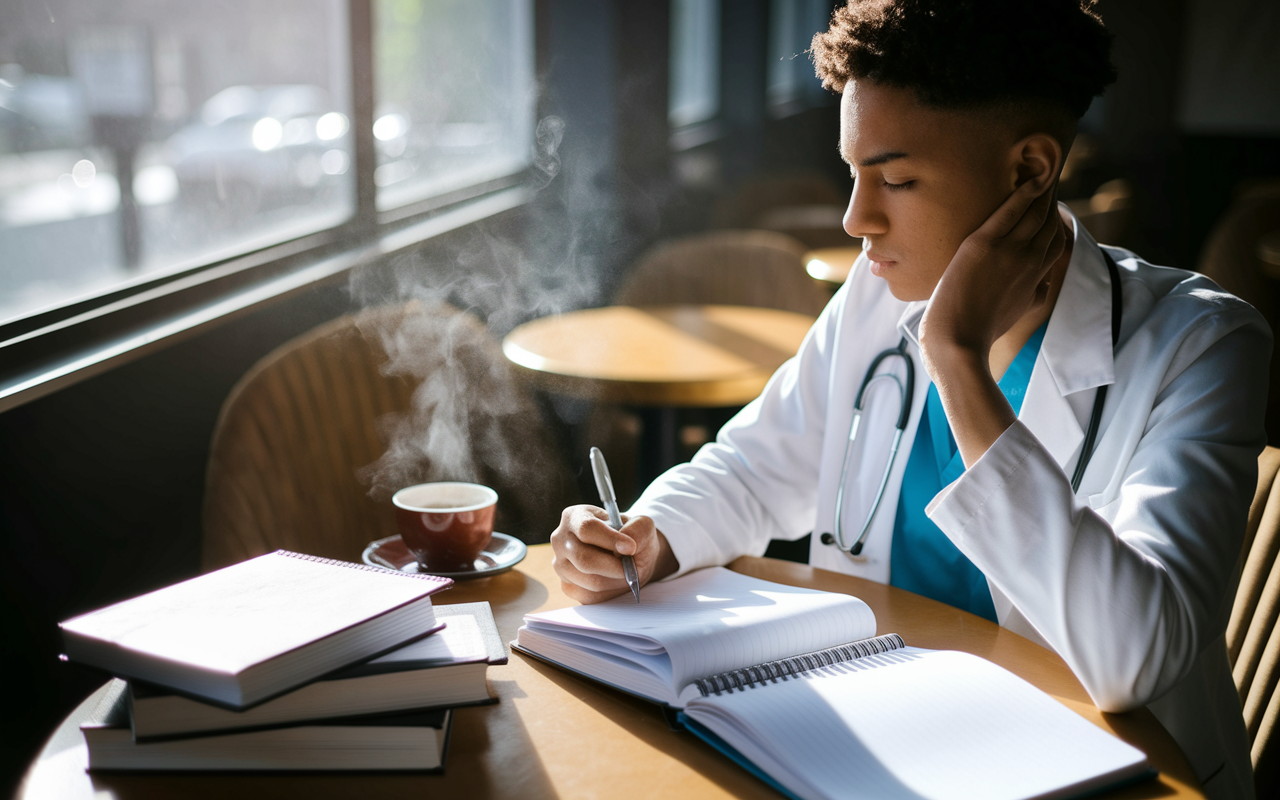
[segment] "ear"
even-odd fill
[[[1064,155],[1061,145],[1054,136],[1044,133],[1033,133],[1014,144],[1010,151],[1010,170],[1015,188],[1029,181],[1035,185],[1038,194],[1049,188],[1058,176],[1063,165]]]

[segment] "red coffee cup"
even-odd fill
[[[416,485],[399,490],[392,498],[402,539],[424,569],[434,572],[453,572],[471,569],[492,536],[494,515],[498,494],[492,489],[483,485],[461,482],[435,482]]]

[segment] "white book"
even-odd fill
[[[247,707],[345,666],[382,653],[438,628],[429,596],[453,584],[451,580],[427,575],[401,573],[278,550],[66,621],[60,624],[66,657],[120,676],[140,679],[234,708]]]
[[[688,729],[785,793],[798,798],[913,798],[1008,800],[1081,795],[1153,774],[1143,753],[1100,729],[1009,671],[971,654],[910,648],[895,633],[876,636],[874,615],[864,602],[850,596],[779,585],[716,567],[645,587],[640,605],[628,596],[610,602],[527,615],[514,648],[680,711],[678,718]]]

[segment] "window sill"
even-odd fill
[[[534,196],[533,190],[524,185],[504,185],[476,197],[454,198],[455,202],[392,230],[383,229],[372,239],[357,239],[349,230],[337,229],[290,242],[170,280],[52,321],[37,320],[21,328],[7,325],[9,336],[0,342],[0,413],[16,407],[170,345],[233,318],[314,286],[339,279],[351,270],[375,262],[447,232],[525,204]]]

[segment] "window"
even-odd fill
[[[378,189],[378,209],[388,209],[516,172],[530,164],[534,114],[532,27],[531,0],[379,0],[375,8],[377,105],[373,129],[379,158],[375,178]]]
[[[276,273],[325,242],[391,231],[377,228],[378,210],[399,209],[386,223],[429,212],[461,190],[505,177],[508,186],[530,161],[534,112],[532,0],[221,0],[216,4],[158,0],[8,0],[0,37],[0,329],[22,333],[40,329],[46,320],[142,293],[223,262],[253,253],[253,268]],[[449,194],[428,209],[414,203]]]
[[[338,224],[353,211],[351,120],[345,3],[334,0],[281,0],[272,3],[226,0],[215,5],[178,2],[102,3],[91,0],[22,1],[5,12],[9,22],[0,28],[0,253],[0,322]]]
[[[683,128],[713,120],[719,112],[720,0],[672,0],[671,11],[669,121],[673,129]]]
[[[767,79],[767,95],[770,111],[775,116],[784,116],[830,101],[830,97],[816,77],[813,64],[808,54],[813,36],[829,27],[833,5],[831,0],[770,0],[769,59]]]

